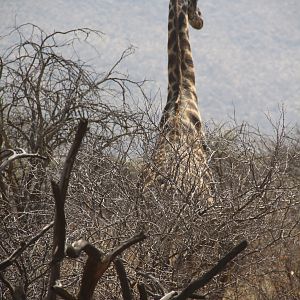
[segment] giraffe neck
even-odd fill
[[[201,119],[198,104],[195,85],[195,73],[190,44],[189,40],[188,17],[189,3],[192,1],[186,0],[170,0],[169,11],[168,34],[168,97],[166,106],[164,110],[160,125],[163,127],[174,121],[178,125],[177,127],[184,129],[192,129],[198,132],[201,132]],[[174,124],[170,124],[170,126],[174,126]]]

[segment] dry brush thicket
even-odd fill
[[[97,282],[93,299],[151,299],[170,298],[173,290],[181,292],[177,299],[185,299],[183,291],[208,278],[212,280],[197,292],[193,291],[194,299],[300,299],[299,207],[300,149],[297,131],[288,131],[284,123],[284,115],[277,124],[270,123],[274,134],[266,135],[247,124],[219,126],[213,125],[207,135],[209,164],[213,175],[214,199],[194,193],[194,186],[183,192],[179,185],[164,191],[158,186],[144,189],[140,174],[143,164],[149,162],[157,133],[154,118],[149,111],[133,110],[127,104],[135,94],[142,101],[147,101],[143,88],[145,82],[133,81],[129,76],[118,71],[119,66],[131,51],[127,49],[109,71],[99,74],[74,55],[78,41],[87,41],[91,38],[101,38],[101,33],[86,29],[58,32],[48,35],[36,26],[27,23],[12,31],[11,35],[18,38],[17,43],[2,53],[0,73],[0,209],[1,218],[0,261],[0,298],[31,299],[55,299],[55,293],[63,294],[66,299],[76,299],[70,295],[79,293],[78,299],[89,299],[79,294],[94,288],[83,286],[82,275],[89,282]],[[234,259],[230,258],[225,271],[212,274],[216,264],[244,240],[248,242],[248,248]],[[78,143],[78,130],[74,139],[78,124],[83,118],[89,121]],[[68,247],[68,259],[64,254],[64,244],[69,245],[76,241],[75,247]],[[90,271],[98,266],[105,273]],[[88,254],[88,263],[85,256],[79,256],[82,250]],[[86,126],[86,121],[81,121],[81,126]],[[113,260],[114,267],[108,267]],[[52,288],[56,281],[55,292]]]

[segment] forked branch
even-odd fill
[[[6,149],[1,151],[0,154],[0,174],[2,173],[11,162],[17,159],[28,158],[37,158],[45,160],[47,159],[47,157],[39,155],[38,153],[27,153],[24,149],[20,148],[15,148],[17,149]]]
[[[66,232],[66,226],[65,213],[64,209],[68,186],[72,169],[75,161],[76,156],[78,152],[83,139],[87,130],[88,120],[81,120],[78,126],[74,141],[69,151],[62,170],[59,183],[53,181],[51,182],[55,203],[54,231],[53,234],[53,255],[50,274],[48,289],[47,300],[55,300],[56,298],[53,288],[60,275],[60,262],[64,257],[65,244]]]
[[[134,244],[135,244],[145,239],[146,237],[142,231],[141,233],[133,237],[121,244],[113,250],[107,254],[105,254],[94,246],[88,242],[84,240],[79,240],[73,243],[72,246],[68,246],[66,253],[69,257],[74,258],[79,257],[83,250],[88,256],[84,269],[79,293],[77,299],[80,300],[88,300],[92,299],[93,294],[97,284],[99,280],[104,273],[108,268],[113,260],[124,251]],[[54,291],[62,297],[62,298],[67,300],[76,298],[71,295],[58,286],[54,286]]]

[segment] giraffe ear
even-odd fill
[[[199,30],[200,29],[203,27],[203,21],[200,10],[198,9],[200,8],[196,8],[196,10],[192,12],[193,13],[189,15],[189,22],[192,27]]]
[[[202,18],[200,9],[197,6],[197,0],[190,0],[189,3],[188,13],[189,21],[190,25],[194,28],[199,30],[200,29],[203,27],[203,20]]]

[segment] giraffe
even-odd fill
[[[190,188],[201,189],[204,180],[207,180],[208,176],[207,160],[205,150],[204,135],[197,97],[195,83],[195,73],[190,44],[188,23],[194,28],[200,30],[203,25],[203,21],[200,10],[197,6],[197,0],[170,0],[169,7],[168,30],[168,94],[167,101],[159,125],[159,134],[155,148],[151,159],[151,163],[147,165],[143,174],[144,178],[144,185],[148,186],[155,182],[165,186],[169,186],[176,185],[182,192],[186,192],[186,187]]]
[[[189,251],[191,245],[186,243],[194,243],[197,233],[192,232],[187,236],[182,234],[185,229],[185,218],[193,218],[193,223],[204,212],[214,204],[214,186],[212,186],[212,177],[208,166],[208,162],[203,125],[200,114],[195,84],[195,72],[189,38],[189,24],[194,28],[200,30],[203,25],[201,13],[197,6],[197,0],[170,0],[169,5],[168,30],[168,97],[158,127],[155,146],[149,161],[144,164],[139,181],[140,193],[136,202],[138,220],[143,220],[140,226],[151,235],[159,237],[157,252],[153,259],[147,258],[148,252],[143,253],[139,250],[136,257],[137,265],[148,259],[151,266],[151,260],[154,268],[159,263],[168,269],[173,274],[186,274],[190,272],[197,272],[197,267],[200,262],[195,251]]]

